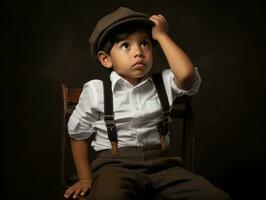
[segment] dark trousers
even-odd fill
[[[92,162],[93,184],[88,199],[93,200],[150,200],[154,199],[181,200],[226,200],[231,198],[227,194],[213,185],[203,177],[192,173],[180,166],[182,161],[179,157],[167,157],[164,152],[161,151],[160,146],[152,146],[147,148],[139,147],[132,147],[120,148],[119,156],[112,155],[110,150],[99,153],[99,157]]]

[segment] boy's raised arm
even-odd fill
[[[188,89],[191,85],[193,82],[195,77],[194,73],[194,69],[193,65],[191,61],[184,51],[176,44],[168,34],[168,25],[167,21],[163,15],[152,15],[149,19],[155,23],[155,25],[152,30],[152,35],[155,40],[157,40],[161,47],[166,57],[172,71],[175,77],[176,84],[179,88],[184,89]]]

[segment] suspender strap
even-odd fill
[[[161,73],[156,73],[152,75],[152,78],[156,88],[163,110],[163,119],[158,125],[158,130],[160,134],[160,140],[162,148],[162,150],[165,150],[166,148],[166,136],[168,133],[168,126],[170,115],[170,108],[168,99],[163,80],[162,75]]]
[[[112,153],[115,155],[119,154],[118,153],[118,140],[115,122],[114,120],[113,103],[113,96],[110,79],[103,81],[104,93],[104,122],[105,120],[108,135],[108,139],[110,140],[112,148]]]
[[[161,73],[156,73],[152,75],[152,78],[156,88],[159,98],[163,108],[164,113],[168,116],[170,115],[169,110],[169,103],[167,95],[164,84],[163,80],[162,75]]]

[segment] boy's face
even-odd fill
[[[151,41],[147,32],[143,31],[139,31],[133,33],[129,35],[124,39],[114,44],[110,51],[110,55],[107,55],[105,64],[100,60],[105,67],[111,68],[115,71],[122,77],[131,83],[131,84],[136,85],[142,77],[146,75],[150,70],[152,66],[153,60],[153,49]]]

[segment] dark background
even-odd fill
[[[150,14],[161,13],[167,18],[170,25],[169,33],[190,57],[193,63],[198,66],[202,79],[202,86],[200,92],[194,97],[193,104],[196,117],[196,172],[206,177],[215,184],[228,192],[235,199],[256,199],[260,194],[264,196],[266,155],[265,134],[265,65],[265,15],[263,5],[260,1],[200,1],[196,3],[188,1],[132,1],[126,0],[104,1],[15,1],[1,2],[1,17],[3,21],[1,29],[1,151],[1,180],[2,190],[0,199],[34,199],[58,199],[59,147],[60,117],[60,83],[65,82],[68,86],[81,87],[87,81],[103,74],[105,70],[97,65],[89,56],[88,38],[96,22],[100,17],[122,5]],[[153,71],[158,71],[166,67],[167,63],[160,49],[157,49],[155,64]]]

